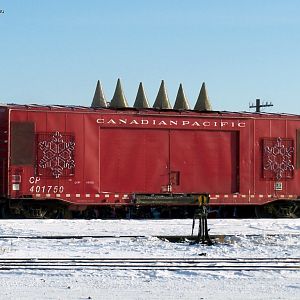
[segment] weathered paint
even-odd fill
[[[263,157],[262,140],[268,138],[279,138],[292,140],[296,148],[296,131],[300,126],[300,117],[296,116],[231,113],[202,113],[194,111],[179,112],[171,110],[156,110],[148,109],[136,111],[135,109],[118,110],[112,109],[97,109],[61,107],[25,106],[12,105],[0,107],[1,145],[2,149],[0,154],[3,164],[1,183],[2,196],[14,199],[31,197],[41,201],[45,199],[55,199],[79,205],[95,205],[119,204],[134,205],[134,194],[194,194],[209,193],[211,198],[210,205],[246,205],[267,203],[279,199],[296,199],[300,194],[300,177],[298,169],[294,168],[292,178],[284,178],[280,180],[280,190],[274,190],[275,180],[263,178]],[[30,122],[34,124],[34,134],[49,134],[49,139],[57,133],[73,136],[75,143],[72,159],[68,157],[68,153],[63,154],[69,165],[74,157],[74,175],[70,170],[64,175],[46,176],[42,167],[37,168],[40,162],[36,161],[34,165],[13,165],[10,160],[11,150],[11,140],[10,127],[13,122]],[[12,175],[20,176],[21,180],[18,190],[14,184]],[[292,154],[293,165],[296,160],[296,150]],[[35,150],[40,146],[35,144]]]

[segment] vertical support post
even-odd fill
[[[195,211],[193,220],[192,231],[192,237],[193,235],[193,231],[195,224],[195,219],[197,218],[199,222],[198,227],[198,234],[196,239],[195,240],[194,244],[197,243],[197,244],[201,242],[203,244],[211,245],[213,244],[209,236],[208,231],[207,218],[208,214],[207,209],[207,205],[209,201],[209,196],[207,195],[202,195],[198,197],[198,202],[199,206]]]
[[[260,99],[256,99],[256,112],[260,112],[261,105],[260,104]]]

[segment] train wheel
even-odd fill
[[[282,203],[274,203],[261,206],[257,206],[255,207],[255,211],[256,217],[261,218],[295,218],[299,217],[300,210],[299,207],[296,202],[288,201],[286,202]]]

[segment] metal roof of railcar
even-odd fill
[[[299,118],[300,115],[287,113],[256,112],[240,111],[242,112],[222,111],[206,111],[184,110],[167,109],[147,108],[136,108],[132,107],[120,108],[93,108],[84,106],[70,105],[59,105],[55,104],[51,105],[31,104],[19,104],[11,103],[5,104],[1,103],[0,107],[5,107],[9,109],[20,109],[33,110],[68,111],[83,111],[92,113],[95,112],[101,112],[117,114],[131,113],[146,114],[153,114],[157,115],[162,114],[174,115],[174,114],[195,116],[197,115],[208,116],[212,116],[219,115],[219,116],[251,118],[272,118],[276,117],[283,118],[287,117],[290,118],[295,117]]]

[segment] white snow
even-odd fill
[[[0,220],[0,258],[33,258],[66,257],[87,258],[91,257],[106,258],[149,257],[189,257],[198,258],[205,253],[207,258],[267,257],[300,258],[300,219],[268,219],[250,220],[211,219],[207,221],[212,235],[227,235],[223,241],[212,246],[194,245],[187,243],[172,243],[158,239],[157,235],[191,235],[192,220]],[[95,270],[74,271],[0,270],[0,299],[181,299],[300,299],[300,268],[299,271],[203,271],[165,271],[153,270],[149,271]],[[74,236],[79,235],[88,236],[82,239],[24,239],[2,238],[10,236],[42,236]],[[93,238],[89,236],[104,236],[114,236],[137,235],[141,237],[113,238]]]

